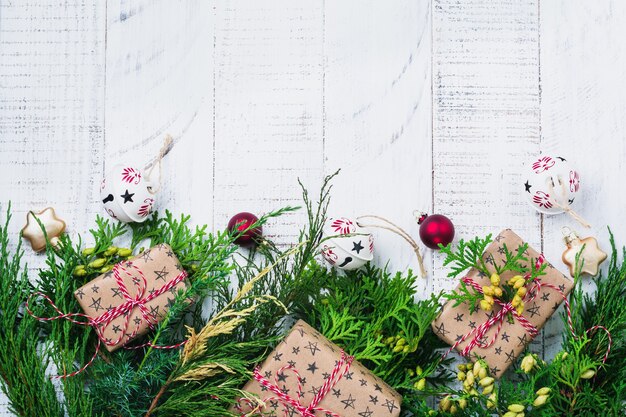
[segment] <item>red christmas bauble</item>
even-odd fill
[[[432,249],[439,249],[439,243],[445,246],[452,242],[455,234],[454,224],[445,216],[437,214],[433,215],[422,215],[418,223],[420,226],[419,233],[421,241],[428,247]]]
[[[262,233],[262,228],[261,226],[250,228],[250,227],[259,220],[254,214],[247,212],[241,212],[232,217],[228,222],[227,229],[232,232],[234,231],[242,233],[235,239],[235,243],[241,246],[252,246],[257,244]]]

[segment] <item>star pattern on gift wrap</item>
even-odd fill
[[[490,368],[490,373],[493,375],[497,375],[500,370],[497,366],[495,366]]]
[[[505,363],[514,363],[516,359],[515,355],[515,351],[512,349],[509,353],[505,352],[506,358],[507,356]]]
[[[106,307],[107,312],[113,310],[115,307],[111,304],[108,305],[110,306]]]
[[[455,321],[460,322],[464,321],[463,320],[463,318],[464,314],[457,313],[455,319]]]
[[[489,320],[490,320],[495,316],[496,312],[492,310],[493,311],[485,313],[486,319]]]
[[[159,305],[154,305],[156,306],[150,306],[150,315],[154,318],[156,318],[158,316],[160,307]]]
[[[527,309],[528,312],[531,316],[531,318],[537,315],[541,318],[541,314],[539,312],[540,310],[540,306],[539,306],[535,303],[534,302],[532,307]]]
[[[359,379],[360,385],[361,386],[367,386],[368,384],[367,385],[367,380],[366,380],[362,378],[363,379]]]
[[[264,376],[266,379],[270,379],[272,376],[272,372],[268,370],[266,371],[264,371]]]
[[[330,378],[330,374],[326,372],[323,372],[322,375],[323,379],[326,380]]]
[[[111,289],[112,293],[113,291],[112,298],[118,297],[123,299],[121,289],[118,287],[112,287]]]
[[[133,320],[133,321],[136,325],[140,325],[142,320],[141,319],[140,317],[136,316],[135,317]]]
[[[112,327],[112,331],[116,334],[120,332],[121,330],[121,329],[120,325],[113,325]]]
[[[462,341],[461,340],[463,337],[463,335],[461,335],[457,334],[455,339],[455,343],[456,342]]]
[[[486,274],[482,271],[478,271],[478,277],[483,278],[487,277],[486,276]]]
[[[509,342],[509,340],[510,336],[508,335],[506,331],[504,332],[503,332],[501,337],[503,341]]]
[[[160,280],[162,279],[165,283],[167,275],[169,275],[169,271],[167,271],[165,266],[164,265],[162,269],[157,271],[153,271],[156,276],[155,280]]]
[[[283,372],[279,372],[281,373],[277,374],[277,378],[278,382],[286,382],[287,378],[287,374]]]
[[[516,336],[518,340],[518,342],[517,346],[526,346],[530,341],[526,333],[523,333],[521,337],[520,336]]]
[[[365,410],[357,414],[361,417],[370,417],[373,415],[373,411],[370,410],[369,406],[367,406]]]
[[[275,354],[273,356],[273,360],[276,361],[281,361],[282,359],[282,357],[283,353],[275,352]]]
[[[382,391],[382,387],[377,383],[375,383],[375,391],[383,392]]]
[[[96,313],[97,312],[100,310],[104,310],[104,309],[101,305],[101,297],[97,298],[91,297],[92,299],[92,304],[89,305],[89,307],[95,309]]]
[[[337,398],[339,398],[341,395],[341,390],[339,389],[332,388],[332,395],[336,397]]]
[[[494,266],[495,262],[494,258],[492,254],[490,254],[486,257],[485,262]]]
[[[99,293],[99,287],[95,284],[89,289],[91,289],[93,293]]]
[[[296,366],[296,362],[292,360],[291,360],[287,362],[288,366],[289,366],[293,368],[297,367]]]
[[[497,252],[501,255],[505,255],[505,251],[506,253],[504,246],[500,246],[497,250]]]
[[[435,326],[436,332],[437,333],[443,337],[446,337],[447,334],[450,333],[449,331],[445,330],[445,327],[443,322],[439,324],[441,325]]]
[[[269,407],[275,410],[278,409],[279,405],[279,404],[278,400],[269,400],[270,403]]]
[[[302,327],[299,327],[295,329],[299,333],[301,337],[304,337],[305,334],[307,334]]]
[[[312,394],[313,396],[317,395],[319,391],[321,388],[321,386],[319,387],[312,386],[308,393]]]
[[[353,378],[353,372],[346,372],[344,376],[344,379],[348,380],[352,380]]]
[[[300,351],[300,347],[298,346],[293,346],[292,349],[292,354],[296,355],[297,356],[299,355]]]
[[[318,342],[311,342],[309,341],[307,345],[303,348],[310,350],[312,356],[315,356],[316,352],[320,352],[321,350],[318,346]]]
[[[561,292],[565,293],[566,288],[564,284],[559,285],[558,287]]]
[[[502,347],[499,346],[494,349],[495,354],[500,356],[502,352]]]
[[[77,290],[76,295],[78,297],[82,300],[82,299],[85,294],[82,289],[83,288],[81,288]]]
[[[398,407],[395,403],[395,400],[391,400],[391,401],[387,399],[382,405],[383,406],[388,408],[390,414],[394,412],[394,409],[398,409]]]
[[[377,404],[379,400],[378,401],[378,396],[375,396],[369,395],[370,399],[369,398],[369,402],[375,405],[377,405]]]
[[[469,322],[468,326],[473,329],[477,328],[476,327],[476,322],[472,321],[469,321]]]
[[[171,308],[175,303],[175,299],[170,299],[168,296],[167,300],[166,307]]]
[[[354,404],[356,400],[356,398],[353,398],[351,394],[351,392],[348,397],[340,402],[344,404],[344,410],[348,408],[352,408],[353,409],[355,408]]]
[[[317,369],[319,369],[316,364],[316,362],[315,362],[308,364],[307,371],[308,371],[313,374],[314,374]]]
[[[138,256],[138,259],[142,259],[146,264],[149,261],[153,261],[153,259],[150,255],[150,250],[147,250],[142,253],[142,254]]]
[[[496,242],[499,242],[503,240],[504,238],[505,240],[505,236],[502,234],[498,235],[495,239]]]
[[[555,311],[559,308],[560,304],[557,302],[555,302],[553,306],[553,310]]]
[[[168,250],[166,253],[166,254],[168,257],[172,257],[174,256],[174,252],[173,254],[172,250]]]
[[[548,292],[544,292],[541,297],[542,301],[548,301],[550,298],[550,294]]]

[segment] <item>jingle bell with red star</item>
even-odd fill
[[[533,159],[527,166],[527,172],[524,184],[524,191],[530,204],[539,212],[545,214],[558,214],[564,212],[566,207],[570,206],[579,194],[580,190],[580,175],[570,164],[565,158],[558,156],[542,155]]]
[[[154,203],[154,195],[151,191],[152,184],[146,179],[140,170],[134,167],[127,165],[117,164],[106,175],[101,184],[101,198],[105,211],[112,217],[125,223],[134,222],[140,223],[146,220],[152,211]]]
[[[324,238],[321,245],[321,252],[326,261],[338,269],[343,270],[354,270],[361,267],[373,259],[374,243],[372,234],[366,228],[359,226],[356,220],[344,217],[338,217],[336,218],[329,218],[324,228],[323,234]]]

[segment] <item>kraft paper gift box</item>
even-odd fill
[[[494,344],[487,348],[476,346],[469,352],[472,359],[482,358],[488,363],[492,376],[499,378],[524,350],[532,340],[531,336],[516,319],[511,324],[506,318]],[[479,309],[471,314],[471,306],[466,303],[454,307],[454,300],[450,300],[443,307],[441,314],[432,324],[433,331],[443,340],[452,346],[470,331],[475,329],[488,320],[501,308],[496,304],[493,311],[488,313]],[[525,303],[523,316],[539,330],[544,326],[546,322],[565,299],[553,288],[543,287],[533,301]],[[511,252],[516,252],[519,246],[525,242],[509,228],[500,233],[488,247],[482,257],[489,271],[494,272],[493,264],[502,265],[505,258],[503,244]],[[574,286],[573,280],[561,273],[546,260],[545,275],[538,277],[542,282],[557,286],[566,297]],[[490,285],[489,277],[471,268],[466,275],[481,286]],[[529,268],[541,255],[529,246],[524,256],[529,260],[525,266]],[[489,342],[497,332],[497,323],[485,335],[485,341]],[[518,273],[507,271],[500,276],[503,283]],[[473,337],[469,337],[455,348],[460,352],[469,344]],[[530,285],[526,287],[530,290]]]
[[[288,370],[276,374],[282,367],[292,365],[302,378],[302,386],[303,396],[300,400],[301,405],[308,406],[341,359],[341,349],[300,319],[294,326],[286,337],[274,350],[259,368],[258,372],[273,384],[277,381],[280,390],[290,396],[297,399],[298,383],[295,373]],[[395,417],[400,414],[401,396],[357,361],[353,361],[345,374],[329,391],[327,395],[318,403],[320,407],[344,417]],[[277,399],[275,394],[254,379],[245,384],[244,391],[257,395],[261,400],[265,399],[266,407],[253,415],[283,416],[285,404]],[[234,411],[246,415],[253,409],[249,404],[240,401]],[[288,406],[288,416],[300,416],[299,412]],[[314,416],[323,417],[327,415],[325,411],[316,411]]]
[[[169,245],[161,244],[147,250],[136,256],[115,266],[113,270],[103,274],[76,290],[74,294],[85,314],[96,320],[112,310],[128,302],[127,298],[115,277],[116,267],[128,294],[132,298],[136,297],[138,292],[143,288],[143,297],[146,315],[136,306],[99,326],[101,339],[108,351],[112,352],[137,337],[146,333],[150,328],[149,320],[153,325],[160,322],[175,300],[177,292],[186,288],[186,273]],[[165,289],[161,295],[157,293]]]

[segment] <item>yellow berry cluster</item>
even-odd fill
[[[458,365],[458,370],[457,377],[463,384],[463,390],[467,393],[467,397],[488,396],[487,407],[491,409],[495,407],[497,400],[496,392],[494,392],[495,384],[494,378],[489,376],[487,364],[480,359],[479,361]],[[460,409],[465,409],[467,405],[467,398],[454,398],[451,396],[446,396],[439,402],[439,410],[454,414]],[[479,393],[478,389],[482,390],[482,393]]]
[[[503,290],[501,286],[501,278],[497,273],[493,273],[490,277],[491,285],[482,287],[483,293],[483,298],[480,302],[480,308],[485,311],[488,312],[492,311],[495,302],[494,298],[500,298],[503,294]],[[524,277],[520,275],[516,275],[506,283],[516,291],[511,303],[516,309],[517,313],[521,315],[524,310],[524,305],[523,298],[526,294],[525,281]]]
[[[410,353],[416,351],[417,346],[411,346],[402,333],[398,335],[388,337],[383,340],[383,344],[387,345],[395,353],[405,353],[403,354]]]
[[[128,248],[118,248],[114,246],[110,246],[93,260],[85,265],[77,265],[73,271],[73,276],[82,277],[95,272],[101,273],[105,273],[111,270],[114,264],[121,261],[132,257],[132,250]],[[86,248],[82,251],[82,255],[86,258],[92,257],[95,252],[95,248]]]
[[[413,386],[416,390],[421,391],[425,389],[426,385],[426,378],[422,377],[423,373],[423,372],[422,368],[418,365],[415,369],[416,370],[410,369],[407,370],[408,374],[412,377],[417,376],[418,380],[413,384]]]
[[[512,404],[508,406],[507,410],[509,410],[501,417],[524,417],[525,415],[525,407],[521,404]]]

